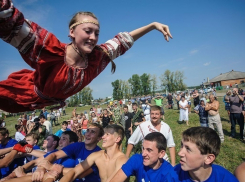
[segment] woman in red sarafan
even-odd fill
[[[25,19],[23,15],[13,4],[10,0],[0,0],[0,38],[15,47],[20,53],[25,62],[32,67],[35,71],[24,69],[18,72],[13,73],[9,75],[8,79],[0,82],[0,109],[13,113],[33,110],[42,108],[49,105],[58,104],[63,108],[65,99],[77,93],[87,85],[104,70],[108,63],[112,62],[112,72],[115,72],[115,65],[113,61],[115,58],[125,53],[133,44],[136,40],[155,28],[163,33],[167,42],[171,35],[168,26],[155,22],[135,30],[129,33],[126,32],[120,33],[112,39],[101,45],[96,45],[98,41],[100,27],[97,19],[93,13],[87,12],[78,12],[71,20],[69,26],[70,30],[69,35],[72,41],[70,44],[61,43],[55,36],[35,23]]]

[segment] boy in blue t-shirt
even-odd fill
[[[67,121],[63,121],[62,124],[62,125],[61,129],[56,132],[55,135],[59,137],[61,137],[62,133],[65,131],[71,131],[68,127],[67,129],[68,125],[68,122]]]
[[[138,154],[133,155],[122,167],[109,182],[121,182],[125,181],[128,177],[132,175],[136,176],[137,181],[140,182],[144,181],[147,182],[151,181],[152,182],[161,182],[176,181],[177,177],[173,169],[172,165],[163,159],[166,150],[167,144],[166,139],[163,134],[157,132],[153,132],[145,136],[142,146],[142,155]]]
[[[67,156],[73,159],[75,159],[77,165],[83,161],[92,153],[101,150],[101,148],[97,146],[97,144],[101,139],[101,138],[104,134],[104,130],[102,126],[98,124],[92,122],[89,126],[85,135],[85,141],[83,142],[77,142],[70,145],[52,154],[45,158],[40,165],[44,167],[48,170],[52,167],[52,163],[57,160],[63,158],[67,157]],[[77,181],[86,182],[94,181],[92,182],[100,182],[100,180],[97,167],[93,165],[93,167],[84,173],[89,174],[85,177],[82,175],[78,177],[80,178],[75,180]],[[68,168],[64,168],[61,175],[65,175],[70,169]]]
[[[18,158],[13,160],[10,164],[7,165],[6,163],[0,162],[2,166],[0,168],[1,179],[9,175],[17,166],[25,164],[24,163],[24,158],[22,157],[23,158]],[[0,128],[0,150],[3,149],[10,148],[14,146],[14,145],[18,143],[18,142],[10,137],[9,136],[9,131],[5,128]],[[4,153],[3,153],[4,155],[6,154]]]
[[[55,135],[51,135],[49,136],[56,138],[53,140],[48,140],[47,146],[48,144],[49,146],[53,145],[52,150],[49,151],[41,157],[37,158],[37,159],[30,162],[24,165],[17,168],[13,173],[16,173],[9,176],[8,175],[8,179],[14,178],[16,178],[15,182],[20,181],[28,181],[32,180],[32,175],[26,175],[26,172],[30,170],[33,167],[37,165],[41,161],[45,158],[53,153],[59,151],[56,149],[58,145],[60,149],[69,145],[70,144],[78,141],[78,136],[72,131],[64,131],[60,139],[56,136]],[[65,158],[59,159],[54,162],[55,164],[60,164],[63,166],[58,166],[58,168],[69,167],[75,167],[75,160],[71,158],[67,157]],[[38,171],[45,171],[42,173],[45,173],[46,169],[42,169]],[[54,142],[54,140],[57,141],[59,142]],[[55,166],[57,169],[57,165]],[[13,179],[11,180],[14,181]]]
[[[180,164],[176,165],[174,168],[180,182],[191,182],[195,181],[212,182],[238,182],[234,175],[224,168],[220,166],[213,163],[215,159],[219,154],[221,142],[219,137],[217,133],[213,129],[205,127],[193,127],[184,131],[182,135],[181,148],[178,154],[180,157]]]

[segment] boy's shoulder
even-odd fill
[[[238,181],[234,175],[229,171],[223,167],[219,165],[213,164],[212,165],[212,173],[210,177],[209,178],[210,182],[212,180],[226,182],[232,181],[234,182],[238,182]]]
[[[212,181],[219,182],[230,182],[230,181],[234,182],[238,182],[238,181],[235,176],[226,169],[224,167],[214,164],[212,164],[212,172],[208,179],[204,181],[207,182],[214,182]],[[180,182],[190,182],[192,181],[188,171],[183,171],[180,164],[179,164],[174,167],[174,170],[178,176]]]

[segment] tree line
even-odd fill
[[[91,105],[92,99],[93,101],[92,92],[93,90],[88,86],[84,88],[79,92],[69,98],[69,101],[68,106],[70,107],[79,106],[80,103],[81,105],[81,103],[85,105]]]
[[[133,74],[128,80],[120,80],[118,79],[111,83],[113,88],[113,97],[115,100],[119,100],[123,98],[129,98],[133,96],[138,96],[152,94],[150,95],[155,95],[156,92],[160,90],[160,91],[164,91],[173,92],[179,90],[184,90],[186,89],[186,85],[184,83],[184,72],[182,71],[178,71],[172,72],[169,70],[167,70],[159,77],[160,81],[160,85],[159,87],[157,77],[155,74],[151,75],[144,72],[141,76],[137,74]]]

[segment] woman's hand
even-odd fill
[[[164,37],[166,41],[169,41],[169,37],[172,38],[172,36],[170,32],[169,27],[167,25],[156,22],[152,23],[154,24],[156,30],[157,30],[163,33]]]

